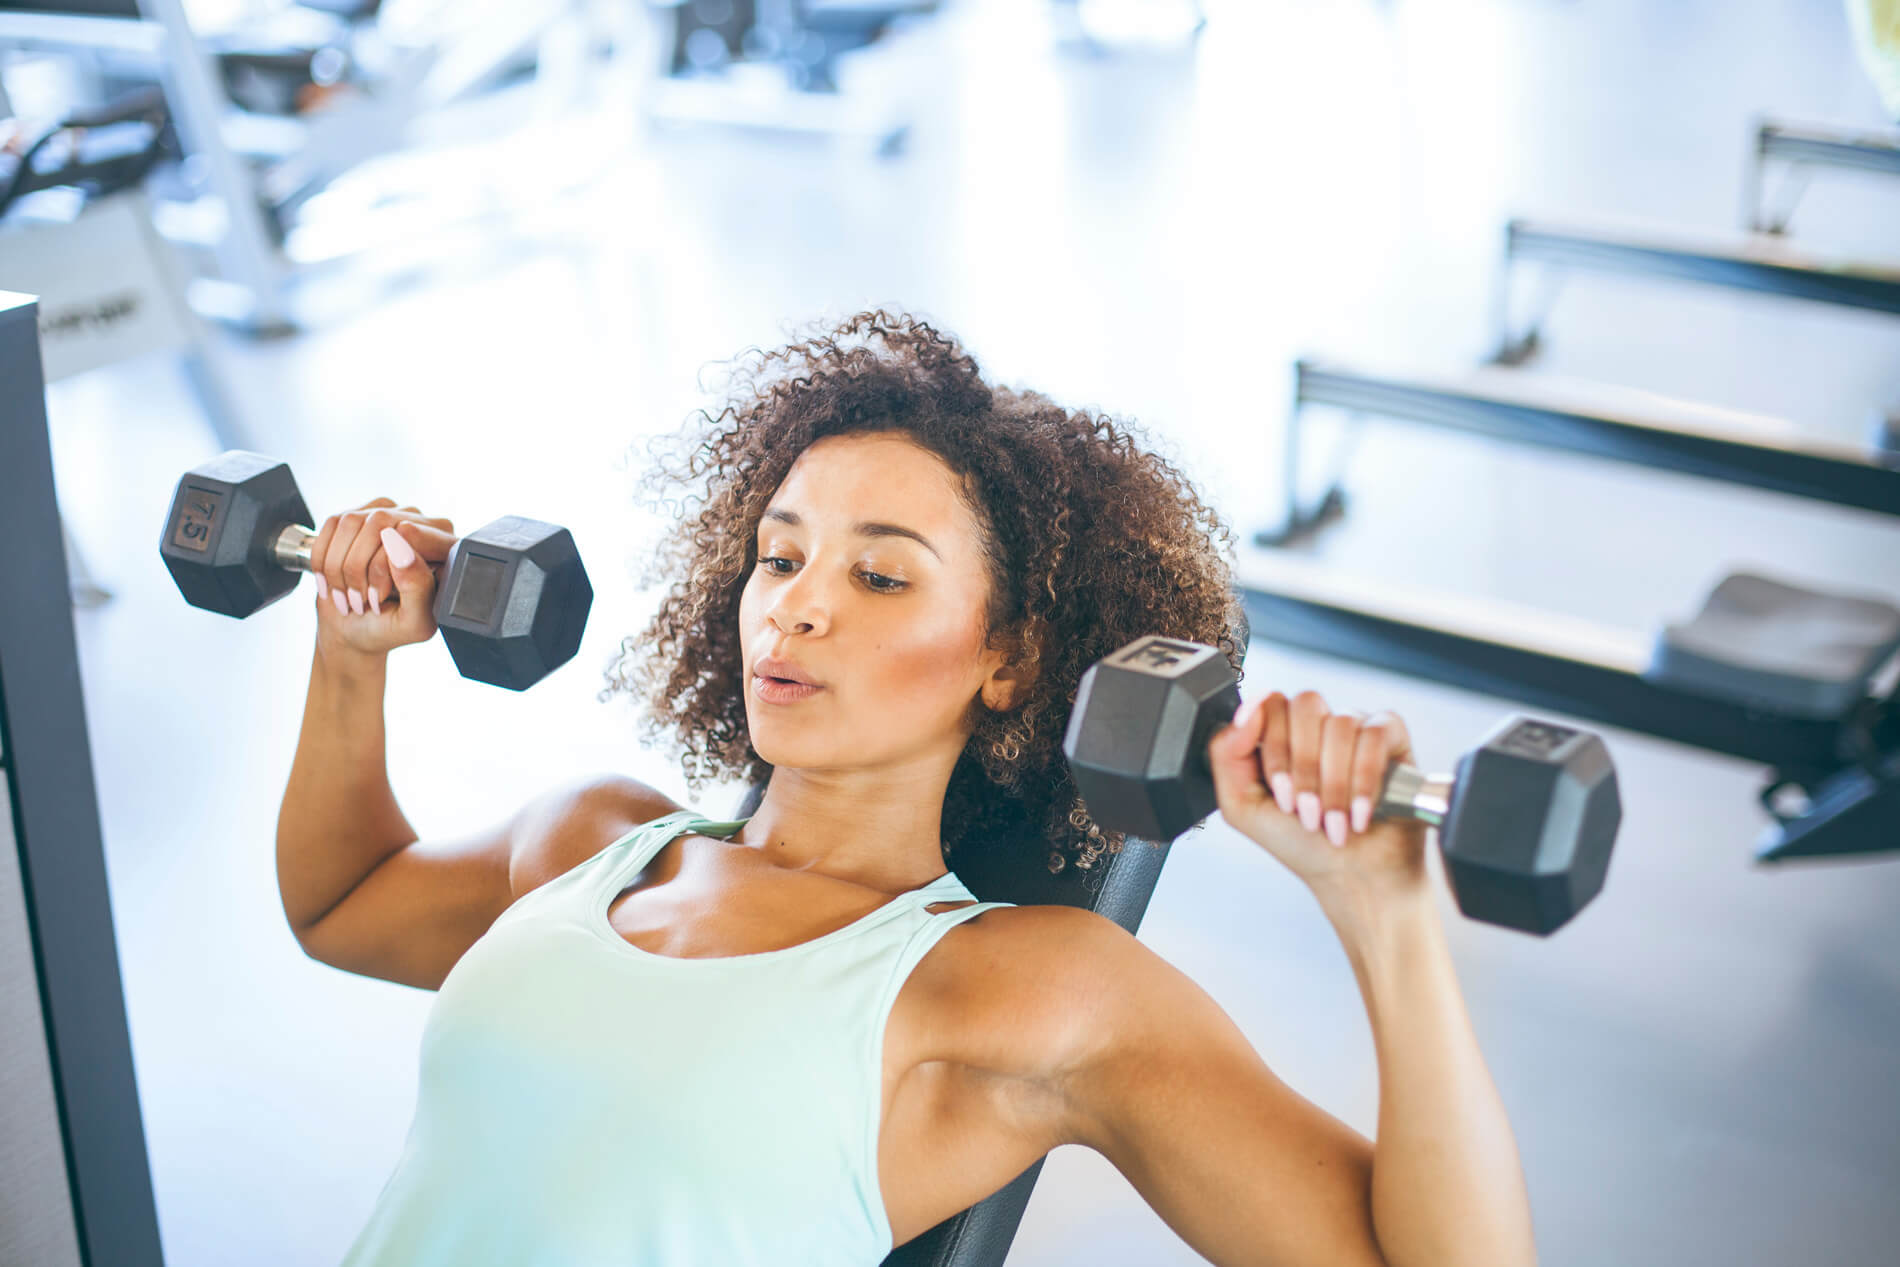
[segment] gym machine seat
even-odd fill
[[[1881,679],[1900,642],[1900,609],[1868,595],[1839,594],[1747,574],[1725,577],[1692,620],[1665,628],[1654,640],[1496,601],[1409,592],[1391,583],[1356,580],[1315,564],[1272,555],[1249,554],[1236,570],[1254,636],[1766,764],[1773,772],[1760,800],[1775,821],[1757,844],[1759,862],[1900,850],[1900,687]]]
[[[1657,640],[1649,678],[1688,691],[1747,702],[1788,716],[1825,719],[1845,717],[1866,698],[1876,673],[1900,648],[1900,609],[1878,598],[1830,594],[1745,572],[1723,578],[1689,622],[1667,625]]]

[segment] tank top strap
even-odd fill
[[[953,920],[958,922],[994,905],[1011,905],[1011,903],[981,903],[953,871],[949,871],[929,883],[905,895],[913,907],[921,912],[931,921]],[[930,911],[929,906],[946,903],[968,903],[975,902],[976,906],[957,906],[950,910]]]
[[[601,863],[599,884],[621,887],[670,841],[687,832],[704,832],[708,834],[729,835],[743,825],[746,820],[726,821],[710,820],[692,809],[681,809],[636,826],[598,854]]]

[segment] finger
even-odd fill
[[[365,511],[381,508],[393,508],[396,504],[393,499],[386,497],[377,497],[354,509]]]
[[[457,539],[448,520],[414,520],[396,521],[393,526],[402,540],[412,548],[427,563],[440,563],[447,559]]]
[[[371,613],[369,591],[369,568],[372,561],[383,549],[380,537],[382,530],[399,522],[389,509],[379,508],[365,513],[361,528],[345,556],[342,568],[351,610],[359,615]]]
[[[1407,764],[1416,764],[1416,758],[1408,728],[1402,719],[1396,713],[1384,712],[1378,716],[1388,736],[1388,764],[1395,762]]]
[[[1291,773],[1289,700],[1282,692],[1274,692],[1263,700],[1264,731],[1260,746],[1260,766],[1280,810],[1289,815],[1296,813],[1295,792]]]
[[[382,530],[399,522],[398,515],[403,512],[397,510],[374,513],[366,523],[364,537],[374,537],[374,548],[365,571],[365,598],[373,614],[380,614],[383,603],[400,601],[392,570],[381,537]]]
[[[420,627],[414,622],[425,622],[432,618],[430,608],[434,579],[429,560],[411,542],[408,530],[416,528],[414,524],[392,526],[381,533],[380,538],[396,591],[399,596],[398,607],[406,628]]]
[[[360,534],[365,512],[358,510],[344,512],[334,517],[335,527],[321,560],[313,554],[314,570],[320,570],[326,581],[332,603],[340,615],[351,615],[352,610],[347,598],[349,587],[345,569],[348,557]]]
[[[398,594],[386,552],[379,540],[377,550],[366,571],[366,597],[373,614],[380,614],[383,603],[397,601]]]
[[[330,587],[322,569],[329,545],[335,534],[339,518],[333,515],[325,519],[312,543],[309,569],[314,577],[320,607],[329,604]]]
[[[1294,697],[1290,703],[1289,756],[1296,803],[1302,824],[1311,832],[1321,829],[1320,770],[1324,720],[1329,714],[1324,699],[1316,692],[1308,690]]]
[[[1392,740],[1397,720],[1393,714],[1385,712],[1370,718],[1360,730],[1353,756],[1351,783],[1351,810],[1352,830],[1356,833],[1367,831],[1373,811],[1380,802],[1393,758]],[[1396,728],[1402,735],[1402,722]]]
[[[1208,756],[1218,802],[1224,813],[1242,812],[1259,809],[1267,802],[1270,793],[1261,778],[1256,754],[1260,738],[1263,700],[1244,704],[1228,726],[1217,732],[1210,744]]]
[[[1361,722],[1357,715],[1341,713],[1328,716],[1322,726],[1321,788],[1320,794],[1325,835],[1336,847],[1345,845],[1352,784],[1353,764]]]

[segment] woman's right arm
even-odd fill
[[[517,898],[590,856],[634,825],[671,811],[672,803],[633,779],[602,775],[546,792],[494,827],[460,837],[421,841],[398,807],[385,770],[383,701],[385,662],[329,665],[320,650],[314,662],[303,728],[277,827],[277,866],[284,911],[298,942],[308,956],[340,970],[424,989],[436,989],[471,946]]]
[[[319,630],[302,727],[278,822],[276,856],[282,909],[299,944],[312,958],[346,971],[432,990],[515,898],[586,858],[631,826],[675,809],[670,800],[632,779],[603,775],[545,793],[493,828],[451,840],[421,842],[397,803],[386,772],[384,702],[389,650],[435,633],[427,611],[435,580],[429,564],[443,561],[453,540],[448,522],[423,520],[376,503],[327,521],[312,549],[329,593],[375,584],[398,600],[359,614],[318,594]],[[415,556],[402,567],[380,554],[379,531],[394,525]]]

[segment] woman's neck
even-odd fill
[[[785,870],[816,873],[857,883],[891,895],[921,887],[944,874],[940,828],[948,772],[934,770],[818,771],[775,768],[758,809],[733,840],[759,852],[764,860]]]

